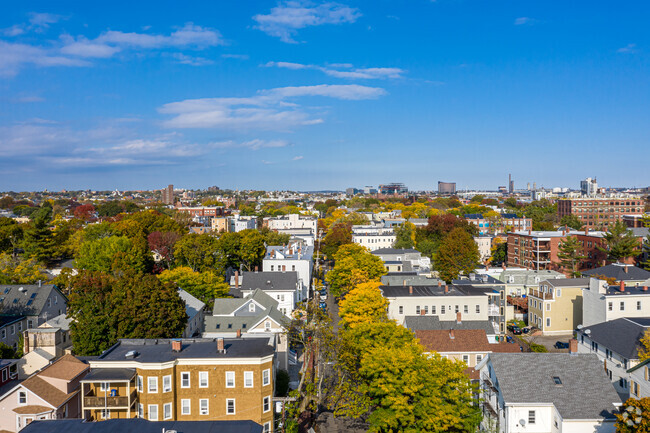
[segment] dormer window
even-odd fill
[[[251,303],[249,305],[249,312],[255,312],[255,304]]]

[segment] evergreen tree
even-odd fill
[[[560,265],[564,268],[570,271],[572,277],[578,277],[580,274],[577,269],[580,261],[586,258],[586,256],[582,255],[582,245],[576,236],[569,236],[565,241],[560,244],[558,254],[557,254],[560,261]]]
[[[605,247],[599,247],[600,250],[606,252],[610,260],[617,261],[636,256],[639,250],[639,241],[622,221],[618,221],[609,228],[607,233],[603,236]]]
[[[394,244],[394,248],[401,249],[410,249],[414,247],[414,225],[407,222],[397,227],[395,227],[394,231],[396,236],[396,240]]]
[[[33,214],[33,220],[30,227],[24,232],[23,247],[26,257],[32,257],[36,259],[40,262],[45,263],[52,258],[55,251],[55,247],[53,239],[53,234],[49,227],[52,214],[52,207],[45,205]]]

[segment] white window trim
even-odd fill
[[[137,391],[141,393],[143,392],[143,385],[144,381],[143,376],[139,376],[138,374],[136,381],[136,383]]]
[[[25,391],[19,391],[17,397],[17,401],[18,405],[26,405],[27,403],[27,392]],[[22,393],[25,397],[25,402],[21,402],[21,395]]]
[[[263,370],[262,378],[263,382],[262,385],[265,386],[270,385],[271,382],[270,377],[270,369],[267,369]]]
[[[156,404],[149,404],[148,407],[148,420],[153,421],[158,421],[159,417],[158,409],[158,405]],[[155,406],[156,417],[154,418],[152,418],[151,414],[152,410]]]
[[[199,388],[208,388],[209,386],[209,381],[208,372],[206,371],[200,371],[199,374]],[[202,384],[202,379],[203,375],[205,378],[205,385]]]
[[[110,409],[106,408],[108,409],[101,409],[100,411],[100,415],[101,419],[110,419],[111,416]]]
[[[233,371],[228,371],[224,374],[226,374],[226,378],[225,387],[228,388],[234,388],[236,387],[235,372]],[[229,384],[229,375],[232,375],[232,385]]]
[[[172,403],[165,403],[163,406],[163,419],[166,420],[171,419],[173,418]],[[169,416],[166,416],[165,412],[167,407],[169,407]]]
[[[144,418],[144,405],[141,403],[139,403],[138,406],[138,417],[140,418]]]
[[[181,372],[181,388],[190,388],[191,386],[191,382],[190,373],[188,372]],[[187,386],[183,385],[184,381],[184,377],[187,377]]]
[[[164,376],[163,377],[163,393],[170,392],[172,391],[172,376],[170,375],[166,375]],[[168,387],[165,386],[165,382],[167,378],[168,382]]]
[[[235,399],[226,399],[226,414],[229,415],[235,415],[236,413],[236,404]],[[233,406],[233,412],[228,412],[229,401],[230,403],[232,400]]]
[[[263,409],[263,413],[266,413],[271,411],[271,397],[269,396],[267,396],[263,398],[263,403],[262,407]],[[264,406],[266,403],[267,400],[268,402],[268,409],[266,410],[264,410]]]
[[[200,399],[199,402],[199,414],[202,415],[209,415],[209,399]],[[205,411],[204,413],[203,405],[204,401],[206,405]]]
[[[253,388],[254,386],[254,373],[251,371],[245,371],[244,374],[244,387],[247,388]],[[250,385],[247,385],[247,377],[251,378],[250,379]]]
[[[181,402],[181,415],[190,415],[191,413],[191,399],[182,399]],[[185,404],[186,401],[187,403],[187,407],[186,407]],[[187,408],[187,410],[187,412],[185,412],[185,409]]]
[[[147,377],[147,393],[153,394],[157,394],[158,392],[158,377],[152,376],[154,377]],[[156,390],[152,391],[152,386],[151,388],[152,383],[155,384],[155,389]]]

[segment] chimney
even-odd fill
[[[217,338],[217,349],[219,353],[225,353],[224,340],[223,338]]]
[[[175,352],[181,352],[182,348],[182,341],[180,340],[172,340],[172,351]]]
[[[420,315],[423,316],[425,315],[425,311],[423,307],[420,311]]]
[[[643,286],[641,290],[644,291],[648,291],[648,286]]]
[[[506,268],[506,264],[504,263],[502,263],[502,268],[505,272]]]
[[[448,286],[446,284],[444,290],[445,294],[448,294],[449,290]]]
[[[462,314],[460,311],[456,313],[457,317],[457,323],[459,324],[463,321],[461,320],[462,318]]]
[[[38,282],[38,286],[39,288],[42,287],[42,282],[39,278]]]
[[[624,272],[627,273],[628,273],[628,267],[626,264],[624,267]]]
[[[528,231],[529,236],[530,235],[532,235],[532,231],[530,228]]]
[[[577,354],[578,348],[578,343],[577,339],[573,338],[569,340],[569,353],[573,355]]]
[[[589,228],[587,227],[585,227],[585,235],[589,235]]]
[[[256,266],[255,267],[255,272],[258,272],[258,268],[260,267]]]
[[[625,283],[624,281],[620,281],[620,291],[621,293],[625,292]]]
[[[238,289],[239,289],[239,271],[235,271],[235,288]]]
[[[241,333],[242,335],[241,329],[237,329],[236,336],[237,338],[241,338]]]
[[[406,280],[403,280],[403,287],[407,286],[406,285]]]
[[[413,293],[413,287],[411,286],[409,286],[409,294],[412,295]]]
[[[453,340],[454,338],[455,340],[454,330],[452,329],[450,329],[449,334],[449,338]]]
[[[440,280],[438,280],[438,287],[441,287],[442,285],[442,281]]]

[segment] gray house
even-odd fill
[[[51,319],[67,312],[67,297],[53,284],[39,284],[33,285],[0,285],[0,314],[7,315],[21,315],[26,316],[27,323],[26,329],[37,327]]]

